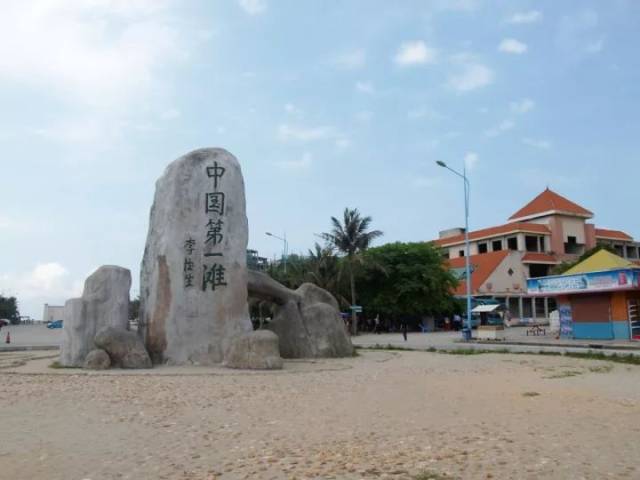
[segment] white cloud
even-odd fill
[[[507,23],[516,24],[525,24],[534,23],[542,20],[543,16],[541,12],[536,10],[531,10],[529,11],[516,13],[512,15],[507,19]]]
[[[45,87],[48,94],[62,95],[68,100],[111,110],[137,99],[153,90],[162,82],[160,72],[165,67],[186,58],[185,39],[176,28],[167,2],[157,2],[153,0],[139,0],[135,2],[70,0],[63,2],[53,2],[46,0],[36,0],[31,2],[15,2],[3,3],[3,11],[0,17],[0,29],[3,33],[3,40],[0,44],[0,78],[26,86]]]
[[[552,148],[552,143],[547,140],[540,140],[528,138],[523,138],[522,141],[523,144],[539,149],[547,150]]]
[[[7,273],[0,276],[0,291],[7,291],[17,296],[19,300],[28,300],[41,297],[58,297],[60,301],[76,293],[73,289],[72,281],[66,268],[59,263],[55,262],[39,263],[30,271],[22,274],[11,274]]]
[[[280,140],[285,142],[290,141],[296,141],[305,142],[329,139],[335,137],[336,135],[334,127],[329,126],[309,127],[294,126],[287,124],[283,124],[278,127],[278,137]]]
[[[599,24],[599,17],[598,13],[592,10],[586,9],[571,15],[564,16],[560,21],[557,32],[556,42],[561,49],[570,54],[579,57],[589,54],[599,53],[604,47],[604,36],[596,34],[596,30]]]
[[[375,92],[375,88],[371,82],[367,82],[360,81],[356,82],[356,90],[359,92],[368,94],[372,94]]]
[[[431,64],[436,61],[437,51],[433,48],[428,46],[422,41],[410,41],[402,44],[394,57],[394,62],[401,66],[407,66],[427,64]]]
[[[588,43],[585,49],[587,53],[589,53],[593,54],[598,53],[602,51],[604,47],[604,37],[603,37],[593,42],[589,43]]]
[[[302,170],[310,168],[313,162],[313,157],[311,153],[305,152],[302,157],[298,160],[294,160],[280,161],[276,162],[277,166],[283,169],[290,170]]]
[[[479,160],[477,153],[473,152],[467,152],[464,158],[464,162],[467,172],[469,172],[473,170],[477,164]]]
[[[525,53],[528,49],[527,45],[515,39],[511,38],[506,38],[508,39],[503,39],[499,45],[498,50],[505,53],[514,54],[521,54]]]
[[[485,136],[490,137],[495,137],[500,135],[512,129],[515,125],[514,121],[509,120],[505,120],[495,127],[492,128],[485,131]]]
[[[452,59],[457,66],[458,72],[450,76],[448,80],[448,86],[460,93],[469,92],[484,87],[493,83],[494,75],[492,70],[485,65],[476,61],[472,58],[466,55],[457,55]]]
[[[347,70],[352,70],[359,69],[365,66],[366,62],[366,54],[365,50],[361,49],[357,49],[349,51],[343,52],[337,55],[333,58],[332,63],[339,68]]]
[[[253,15],[257,15],[263,13],[267,8],[267,4],[265,0],[238,0],[240,7],[248,14]]]
[[[524,114],[532,110],[535,106],[535,102],[529,98],[525,98],[519,101],[515,101],[510,103],[510,108],[512,112],[519,114]]]
[[[343,149],[350,147],[352,143],[350,140],[344,137],[339,137],[341,138],[336,139],[336,147]]]
[[[295,105],[291,103],[285,103],[284,108],[285,112],[290,115],[299,117],[302,116],[302,112],[303,113],[301,109]]]
[[[181,116],[181,112],[175,108],[171,108],[164,111],[160,114],[160,118],[164,120],[171,120],[179,118]]]

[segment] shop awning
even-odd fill
[[[499,304],[493,304],[491,305],[479,305],[472,309],[471,312],[474,313],[488,313],[493,312],[501,307],[500,306]]]

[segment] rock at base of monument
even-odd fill
[[[305,283],[294,292],[302,299],[298,302],[290,300],[282,306],[278,307],[274,318],[267,328],[278,335],[280,344],[280,352],[283,358],[336,358],[353,356],[354,349],[338,309],[338,304],[330,293],[313,284]]]
[[[105,350],[108,354],[114,367],[129,369],[137,369],[152,368],[151,360],[140,338],[134,332],[112,327],[106,327],[97,333],[94,340],[96,347]]]
[[[111,265],[106,265],[100,267],[86,279],[82,297],[69,300],[65,303],[63,319],[63,339],[61,347],[60,364],[64,366],[71,366],[82,367],[87,354],[94,348],[93,340],[96,334],[100,329],[108,326],[128,329],[129,292],[131,283],[131,273],[127,268]]]
[[[99,370],[105,370],[110,368],[111,364],[111,360],[108,354],[105,350],[99,349],[95,349],[90,351],[86,358],[84,362],[83,369]]]
[[[228,368],[245,369],[273,370],[283,368],[283,362],[279,352],[279,341],[277,336],[272,332],[265,330],[260,330],[248,333],[239,336],[233,340],[228,351],[223,365]]]

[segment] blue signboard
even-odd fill
[[[626,289],[637,288],[639,284],[640,270],[636,269],[619,269],[599,272],[591,272],[580,274],[534,278],[527,280],[527,288],[529,294],[561,294],[587,292],[594,292],[608,290]]]
[[[559,314],[560,332],[560,336],[564,338],[572,338],[573,334],[573,329],[572,314],[571,305],[567,304],[561,304],[558,308]]]

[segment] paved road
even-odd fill
[[[62,329],[49,329],[43,324],[37,325],[13,325],[0,328],[0,350],[4,347],[25,346],[43,346],[60,345],[62,341]],[[11,343],[7,345],[6,340],[7,333],[10,333]]]

